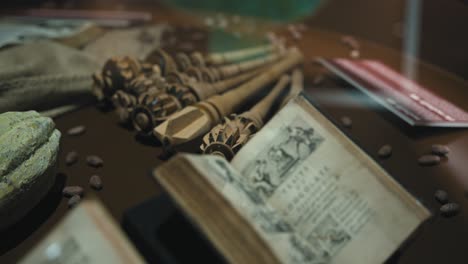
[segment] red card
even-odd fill
[[[468,127],[468,113],[445,99],[433,93],[421,85],[407,78],[379,61],[371,60],[355,60],[336,58],[338,59],[318,59],[324,66],[365,93],[410,124],[414,126],[460,127]]]

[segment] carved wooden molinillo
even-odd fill
[[[122,123],[127,123],[130,119],[130,115],[134,108],[137,104],[137,99],[140,95],[149,91],[156,92],[160,92],[166,90],[167,84],[165,80],[160,75],[154,74],[150,76],[141,75],[131,81],[129,85],[125,89],[116,91],[111,99],[114,106],[119,117],[119,121]]]
[[[110,100],[117,90],[121,90],[133,95],[137,95],[142,94],[130,91],[135,86],[131,84],[133,80],[142,76],[149,78],[156,76],[167,78],[166,83],[178,82],[184,84],[195,81],[214,82],[260,66],[268,62],[277,59],[279,55],[274,53],[263,58],[252,60],[246,63],[221,66],[220,68],[206,67],[206,65],[217,65],[264,54],[274,51],[274,47],[270,45],[256,47],[227,52],[209,54],[205,57],[198,52],[193,53],[190,57],[183,53],[178,53],[175,59],[161,49],[156,49],[150,54],[145,62],[126,56],[122,57],[114,57],[108,60],[103,67],[102,71],[93,75],[94,83],[92,91],[99,100]]]
[[[206,87],[206,83],[216,83],[215,88],[220,80],[266,65],[279,59],[281,55],[273,53],[267,56],[248,61],[233,64],[207,68],[204,62],[205,58],[200,54],[194,53],[190,58],[182,53],[178,53],[176,61],[162,49],[156,49],[150,56],[155,64],[144,63],[129,57],[112,58],[106,62],[101,73],[95,74],[93,92],[98,99],[112,102],[121,123],[127,123],[133,115],[136,122],[136,114],[132,115],[135,105],[140,104],[159,102],[157,104],[142,110],[148,118],[143,117],[141,113],[138,119],[140,124],[152,124],[151,120],[159,122],[160,117],[166,116],[178,110],[182,107],[199,101],[203,89],[192,87]],[[225,62],[231,59],[239,59],[264,53],[274,50],[269,46],[261,46],[252,48],[224,53],[210,54],[205,57],[212,61]],[[152,129],[151,125],[145,125],[147,132]],[[180,67],[187,68],[185,72],[178,71]],[[152,113],[159,113],[155,116],[148,116]],[[169,95],[159,95],[163,92]],[[139,100],[140,96],[146,100]],[[198,67],[192,65],[203,65]],[[140,131],[141,126],[137,126]]]
[[[171,115],[182,109],[183,107],[194,104],[213,95],[222,93],[229,89],[250,79],[265,69],[263,67],[255,70],[227,79],[214,83],[194,82],[189,85],[185,85],[178,83],[172,85],[164,92],[155,90],[149,91],[141,95],[138,100],[138,104],[134,107],[132,115],[132,122],[135,129],[140,132],[149,133],[155,127],[164,121]]]
[[[236,61],[242,60],[267,53],[276,51],[276,46],[269,44],[248,48],[227,52],[218,53],[214,53],[208,54],[205,58],[205,65],[218,65],[230,63]]]
[[[230,90],[222,95],[216,95],[195,105],[186,107],[177,113],[171,116],[165,121],[153,130],[154,135],[165,144],[180,144],[191,140],[206,133],[226,116],[239,110],[242,105],[261,91],[263,88],[272,83],[288,70],[302,62],[304,56],[296,49],[294,48],[289,50],[284,58],[254,78],[235,89]]]
[[[287,86],[290,80],[289,76],[283,75],[275,86],[266,97],[259,102],[250,111],[237,115],[233,114],[228,117],[225,117],[222,123],[217,125],[211,129],[211,131],[204,136],[202,145],[200,147],[204,154],[210,154],[222,156],[228,160],[232,159],[235,154],[239,151],[242,146],[246,144],[251,137],[259,130],[263,127],[266,117],[271,111],[274,103],[278,97],[284,90]]]
[[[133,58],[126,56],[122,57],[114,57],[108,60],[104,65],[101,72],[93,74],[94,83],[92,89],[93,93],[99,101],[105,100],[109,100],[117,90],[126,90],[134,79],[141,75],[149,76],[154,74],[158,75],[160,74],[160,70],[158,66],[143,63]]]
[[[161,49],[157,49],[150,55],[148,60],[152,63],[155,63],[160,66],[163,76],[167,77],[168,82],[188,83],[190,77],[197,81],[210,82],[215,82],[261,66],[275,61],[281,58],[281,54],[277,52],[271,52],[274,51],[272,44],[258,47],[228,52],[212,54],[207,55],[207,59],[211,61],[226,63],[231,63],[227,65],[209,64],[205,63],[205,60],[199,52],[194,53],[190,56],[184,53],[177,53],[174,58]],[[268,54],[262,57],[237,63],[233,63],[237,59],[246,59],[253,56],[263,55],[261,54]]]
[[[176,54],[174,58],[172,57],[161,49],[157,49],[152,52],[146,57],[145,61],[152,64],[156,64],[161,67],[163,75],[172,71],[185,71],[192,66],[197,67],[203,67],[221,65],[231,63],[242,60],[276,51],[276,46],[269,44],[259,46],[224,52],[215,53],[211,53],[204,56],[199,52],[194,52],[189,55],[181,52]]]
[[[126,89],[133,80],[141,75],[148,76],[155,75],[165,77],[169,74],[177,75],[171,80],[182,80],[185,84],[191,77],[184,73],[187,69],[191,68],[192,77],[197,77],[197,81],[216,81],[222,79],[221,73],[213,68],[207,68],[206,66],[220,65],[268,53],[275,50],[274,46],[270,45],[265,45],[256,47],[227,52],[209,54],[205,56],[198,52],[188,55],[181,53],[177,54],[175,59],[161,49],[156,49],[146,58],[145,63],[127,56],[121,57],[114,57],[108,60],[103,67],[102,71],[93,75],[94,83],[92,91],[99,100],[107,100],[111,98],[117,90],[123,90],[127,93]],[[228,71],[229,67],[221,71],[222,72]],[[236,73],[229,75],[225,76],[234,76]]]
[[[194,66],[190,67],[186,70],[186,74],[200,80],[208,82],[212,82],[217,81],[231,77],[239,74],[245,72],[264,66],[279,60],[284,54],[277,53],[273,53],[266,56],[242,62],[225,65],[217,67],[196,67]]]

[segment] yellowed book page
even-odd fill
[[[266,204],[258,192],[248,184],[243,176],[236,170],[232,167],[230,163],[221,157],[208,155],[203,156],[199,155],[187,154],[185,156],[195,169],[201,173],[207,180],[232,206],[237,212],[249,222],[261,239],[262,239],[269,245],[277,259],[285,263],[304,263],[302,258],[289,259],[290,256],[294,258],[295,256],[291,254],[286,258],[277,252],[276,248],[282,248],[285,252],[291,250],[290,236],[291,232],[293,231],[289,225],[280,219],[278,214]],[[239,228],[239,236],[244,236],[243,232],[248,232]]]
[[[76,208],[71,211],[57,226],[53,231],[19,262],[21,264],[50,264],[67,263],[108,264],[145,263],[117,226],[111,217],[97,201],[84,201]]]
[[[241,181],[251,195],[256,194],[260,195],[260,203],[271,209],[270,226],[261,225],[259,230],[284,263],[345,263],[350,264],[381,263],[387,259],[414,230],[431,214],[423,207],[372,160],[302,98],[298,98],[287,105],[238,153],[232,162],[233,167],[244,177]],[[255,203],[244,203],[243,208],[254,207]]]

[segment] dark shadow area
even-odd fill
[[[156,139],[153,135],[149,134],[137,133],[134,137],[137,142],[144,145],[148,146],[157,147],[161,147],[162,145],[160,141]]]
[[[176,154],[176,152],[170,149],[163,149],[163,150],[158,157],[158,159],[163,160],[161,161],[166,161],[170,159],[170,158]]]
[[[156,236],[172,255],[176,259],[177,263],[193,263],[195,259],[198,263],[226,263],[214,250],[206,239],[200,235],[200,234],[185,217],[177,210],[171,217],[156,230]],[[180,234],[184,234],[183,237],[175,235],[176,233]]]
[[[18,222],[4,231],[0,233],[1,240],[0,241],[0,255],[2,255],[18,245],[35,231],[49,218],[59,205],[62,197],[62,190],[65,184],[67,177],[64,173],[58,173],[56,177],[54,185],[51,188],[48,194],[25,216]]]
[[[209,242],[176,207],[168,196],[164,194],[150,199],[128,210],[124,215],[122,224],[124,229],[135,244],[137,248],[149,263],[169,263],[173,264],[188,263],[226,263]]]
[[[101,101],[96,104],[96,108],[100,111],[104,113],[106,113],[110,112],[114,110],[114,108],[111,103],[112,102],[102,101]]]
[[[135,130],[131,122],[129,121],[127,122],[123,122],[125,123],[119,122],[118,121],[118,125],[119,127],[124,129],[130,132],[134,131]]]

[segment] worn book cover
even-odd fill
[[[186,213],[231,263],[245,260],[260,263],[345,263],[350,264],[383,263],[431,214],[375,162],[353,143],[319,112],[303,98],[299,97],[282,109],[236,156],[230,163],[216,156],[179,155],[155,171],[156,178]],[[257,255],[258,251],[264,251],[264,255]]]

